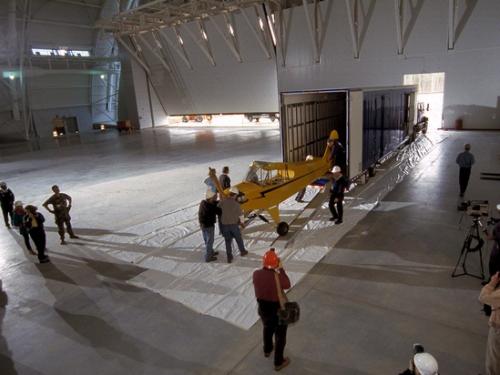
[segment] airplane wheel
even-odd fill
[[[287,234],[289,230],[289,225],[285,222],[280,222],[278,225],[277,229],[277,233],[281,236],[283,236]]]

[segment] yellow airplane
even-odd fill
[[[332,147],[332,141],[339,138],[337,131],[333,130],[330,135],[323,157],[314,157],[302,162],[275,162],[255,161],[251,163],[245,180],[235,185],[240,192],[238,200],[245,215],[255,214],[265,221],[268,222],[260,213],[266,210],[276,225],[277,233],[282,236],[288,233],[289,225],[285,222],[280,220],[279,204],[306,187],[311,183],[323,176],[330,168],[329,158]],[[229,195],[229,188],[223,191],[213,169],[209,167],[209,174],[219,193],[225,195]]]

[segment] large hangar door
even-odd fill
[[[281,132],[283,160],[287,162],[304,161],[307,155],[319,156],[323,155],[330,132],[335,129],[339,134],[340,141],[347,149],[347,91],[337,91],[333,92],[281,93]]]

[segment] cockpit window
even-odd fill
[[[271,169],[273,170],[265,169],[261,168],[254,165],[250,167],[248,171],[246,176],[245,181],[261,185],[269,185],[281,183],[289,179],[290,177],[288,171],[279,170]]]

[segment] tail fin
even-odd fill
[[[322,158],[322,159],[326,161],[329,159],[333,144],[333,143],[329,141],[332,141],[336,139],[339,139],[339,136],[337,130],[332,130],[329,137],[326,149]]]

